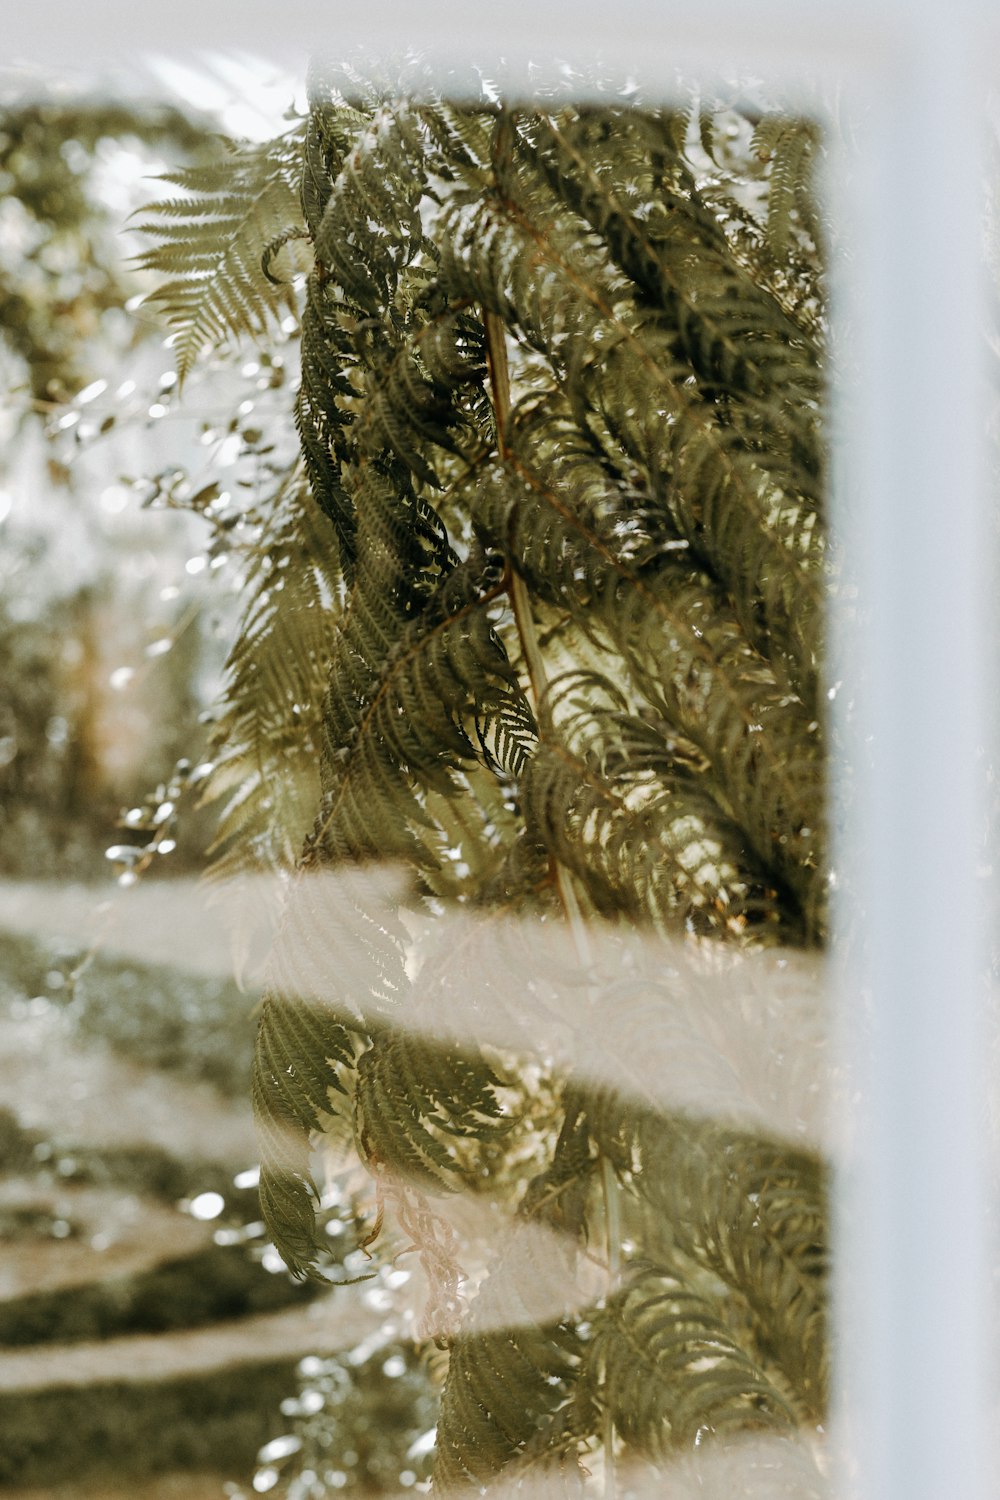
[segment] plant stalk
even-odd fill
[[[536,716],[542,720],[548,679],[534,621],[527,585],[508,556],[509,595]],[[508,458],[507,427],[510,408],[510,384],[504,325],[498,315],[483,309],[487,362],[499,453],[502,461]],[[621,1273],[621,1220],[618,1184],[610,1160],[603,1153],[600,1160],[602,1198],[604,1206],[608,1273],[607,1290],[609,1298],[617,1288]],[[550,864],[560,903],[571,931],[578,959],[588,971],[593,968],[593,954],[571,873],[553,856]],[[614,1448],[615,1428],[610,1408],[604,1408],[604,1500],[616,1500],[617,1482]]]

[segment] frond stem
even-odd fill
[[[608,1297],[612,1296],[618,1288],[622,1265],[622,1234],[619,1189],[613,1166],[607,1155],[602,1153],[600,1160],[601,1186],[604,1207],[608,1276]],[[604,1500],[616,1500],[616,1469],[614,1455],[614,1418],[610,1406],[606,1403],[604,1413]]]
[[[508,556],[506,574],[509,585],[509,596],[539,724],[543,724],[542,706],[549,682],[535,627],[527,584]],[[500,457],[504,461],[511,460],[505,437],[510,407],[510,386],[504,327],[498,315],[484,310],[487,361]],[[579,961],[589,970],[593,968],[593,954],[571,873],[554,854],[550,856],[550,870]],[[609,1296],[616,1290],[621,1270],[621,1222],[618,1186],[610,1160],[602,1153],[600,1164],[605,1214]],[[604,1452],[604,1500],[616,1500],[617,1485],[614,1449],[615,1423],[609,1405],[604,1412],[603,1448]]]
[[[510,407],[510,381],[503,320],[496,314],[485,309],[483,315],[488,370],[497,437],[497,447],[501,460],[506,463],[511,457],[507,441],[507,426]],[[508,591],[530,684],[536,716],[541,712],[543,700],[548,686],[548,680],[534,625],[527,585],[508,557],[507,564]]]

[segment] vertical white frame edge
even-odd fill
[[[984,892],[977,875],[987,817],[977,750],[984,745],[988,683],[986,581],[995,568],[986,521],[985,299],[982,266],[984,90],[977,49],[984,43],[974,6],[923,6],[897,12],[893,47],[867,82],[868,128],[848,186],[855,264],[838,269],[838,304],[859,347],[860,388],[841,394],[836,413],[836,507],[866,604],[863,632],[834,634],[833,652],[859,696],[853,717],[834,711],[856,788],[839,855],[860,881],[842,897],[842,929],[850,924],[849,902],[864,912],[864,941],[843,956],[836,1013],[841,1049],[863,1094],[858,1145],[838,1184],[835,1276],[840,1412],[849,1431],[859,1493],[873,1500],[985,1500],[992,1492],[990,1330],[995,1324],[987,1238],[985,983],[987,953]]]

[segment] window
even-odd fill
[[[565,84],[557,57],[585,63],[600,51],[624,81],[755,75],[795,112],[829,111],[830,195],[845,229],[844,254],[834,261],[834,434],[833,510],[840,548],[857,580],[858,608],[842,595],[833,611],[829,699],[835,741],[833,806],[839,835],[833,952],[837,1043],[857,1110],[838,1175],[835,1327],[841,1415],[851,1436],[844,1484],[876,1497],[986,1496],[991,1462],[989,1320],[993,1285],[987,1256],[983,975],[986,969],[986,911],[977,874],[986,810],[977,754],[984,743],[989,661],[986,422],[982,374],[982,56],[989,40],[973,9],[873,7],[863,16],[806,19],[793,7],[775,7],[763,19],[726,5],[564,13],[536,3],[473,19],[436,6],[420,20],[420,38],[443,67],[502,54],[517,90]],[[14,48],[30,61],[99,52],[107,43],[92,18],[65,7],[57,28],[49,16],[18,16]],[[265,8],[241,9],[240,46],[309,53],[322,23],[309,7],[284,7],[285,35]],[[130,47],[228,43],[217,18],[176,7],[157,17],[155,35],[128,37]],[[367,24],[350,21],[358,40],[394,49],[413,18],[394,4]]]

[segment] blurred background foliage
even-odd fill
[[[147,173],[217,154],[220,146],[208,119],[190,107],[154,102],[111,104],[103,96],[54,90],[39,99],[33,90],[7,99],[0,113],[0,360],[4,378],[0,423],[3,456],[0,482],[0,665],[6,689],[0,701],[0,872],[12,876],[96,877],[122,799],[139,796],[170,774],[197,715],[202,644],[197,627],[184,630],[149,684],[123,697],[117,657],[143,651],[150,620],[147,603],[158,559],[135,550],[132,528],[121,522],[127,492],[108,484],[121,452],[116,427],[140,420],[142,387],[163,336],[152,323],[135,318],[128,305],[141,289],[127,264],[121,227]],[[109,387],[108,372],[122,374],[113,404],[95,421],[89,415]],[[150,540],[175,552],[181,540],[176,527]]]
[[[154,160],[154,154],[176,160],[200,159],[211,147],[205,126],[180,107],[156,103],[123,107],[96,96],[63,100],[11,102],[2,112],[0,134],[0,223],[7,252],[0,264],[0,330],[7,353],[23,367],[23,386],[35,411],[49,411],[75,395],[105,369],[97,343],[111,339],[127,348],[143,336],[144,329],[122,313],[133,287],[122,264],[115,190],[108,191],[104,180],[115,175],[124,158]]]

